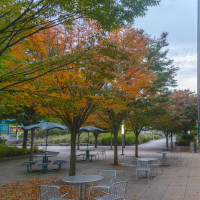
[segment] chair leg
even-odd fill
[[[131,165],[130,169],[131,167],[130,172],[131,177],[132,176],[132,172],[133,168]]]
[[[137,173],[138,171],[136,169],[136,182],[137,180]]]
[[[149,181],[149,175],[150,171],[147,171],[148,179]]]

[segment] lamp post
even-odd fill
[[[200,0],[198,0],[198,5],[197,18],[198,16],[197,23],[197,95],[198,111],[198,130],[199,144],[200,142]]]
[[[124,150],[123,152],[124,147],[123,149],[124,145],[124,123],[122,123],[121,127],[122,141],[122,151],[121,155],[124,155]]]

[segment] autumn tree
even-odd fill
[[[58,119],[69,128],[71,135],[71,146],[70,165],[70,169],[69,174],[74,176],[76,169],[76,138],[82,125],[84,124],[88,117],[94,110],[97,105],[104,102],[104,98],[100,96],[100,91],[103,84],[107,78],[105,71],[104,74],[101,67],[101,72],[94,68],[98,67],[96,61],[96,65],[91,71],[91,65],[88,70],[86,66],[84,70],[80,70],[78,66],[76,69],[65,71],[60,72],[56,72],[50,77],[45,77],[47,81],[40,82],[40,86],[42,83],[42,87],[46,88],[46,91],[50,91],[50,93],[45,92],[45,94],[41,96],[39,101],[42,102],[41,107],[37,108],[40,110],[46,115],[58,120]]]
[[[96,111],[92,113],[88,118],[85,123],[85,125],[92,126],[102,129],[106,132],[110,132],[108,125],[102,120],[97,116],[100,116],[96,113],[98,113],[98,110],[94,110]],[[95,148],[97,148],[98,142],[98,138],[101,133],[101,132],[96,131],[98,132],[93,132],[93,135],[95,139]],[[112,137],[111,139],[111,146],[112,144]]]
[[[10,54],[13,46],[14,47],[25,39],[43,30],[62,24],[66,26],[72,25],[77,19],[88,19],[90,18],[97,21],[98,25],[107,30],[118,27],[132,21],[135,17],[144,15],[149,6],[154,6],[159,4],[159,0],[147,0],[135,1],[137,0],[120,1],[110,0],[97,2],[93,0],[83,1],[69,0],[65,1],[59,0],[55,1],[51,0],[23,0],[18,1],[14,0],[3,0],[0,4],[1,11],[0,18],[0,72],[0,91],[7,91],[12,86],[21,84],[22,82],[29,81],[41,77],[34,74],[39,70],[45,74],[52,71],[54,66],[58,66],[58,64],[52,61],[48,62],[48,58],[45,62],[34,63],[30,65],[23,66],[15,64],[15,68],[10,68],[1,60],[12,60],[12,54]],[[67,55],[65,64],[68,64],[75,60],[79,59],[80,55],[75,58],[71,55],[75,59],[70,59]],[[63,57],[57,60],[59,62],[64,59]]]
[[[136,140],[135,141],[135,157],[138,157],[138,147],[139,141],[138,139],[139,135],[144,127],[148,127],[151,123],[151,117],[152,106],[153,106],[150,101],[150,99],[141,99],[143,98],[136,100],[131,106],[130,111],[127,116],[126,119],[126,127],[133,131],[135,135]]]
[[[181,121],[181,117],[182,107],[176,103],[178,99],[174,99],[174,96],[172,90],[170,95],[166,94],[166,101],[163,101],[159,103],[157,103],[155,111],[156,115],[153,115],[152,118],[152,125],[151,125],[153,129],[157,129],[158,130],[163,131],[164,134],[166,139],[166,148],[170,147],[169,146],[168,141],[168,137],[173,135],[173,134],[182,123]],[[171,147],[173,146],[172,143],[172,139],[171,142]],[[163,98],[163,93],[162,96]]]
[[[177,70],[172,64],[172,60],[167,57],[168,50],[162,50],[168,46],[167,39],[167,33],[163,33],[160,38],[156,39],[151,39],[149,42],[149,50],[147,54],[147,58],[148,68],[150,70],[154,73],[156,77],[152,80],[152,84],[147,93],[136,100],[131,106],[132,111],[129,114],[127,119],[129,123],[128,123],[134,132],[136,136],[135,155],[137,158],[138,154],[138,137],[143,127],[152,128],[153,124],[153,119],[158,117],[159,112],[162,113],[162,107],[161,105],[165,104],[168,100],[170,93],[168,88],[176,86],[176,82],[174,78]],[[157,109],[160,108],[161,110]]]
[[[158,109],[161,112],[152,121],[153,126],[155,129],[163,131],[165,135],[166,139],[166,147],[168,148],[169,146],[168,141],[168,137],[171,136],[171,147],[173,147],[172,143],[172,139],[173,133],[179,133],[183,131],[186,137],[189,141],[188,130],[192,130],[195,129],[196,122],[197,116],[197,107],[196,98],[197,98],[195,93],[190,91],[191,90],[175,90],[170,93],[172,94],[168,96],[168,100]]]
[[[1,111],[1,118],[4,119],[10,119],[13,121],[10,123],[18,125],[22,125],[26,126],[31,124],[35,124],[40,122],[40,120],[44,119],[44,116],[41,116],[39,112],[36,110],[36,106],[34,103],[28,102],[27,104],[27,98],[24,102],[24,97],[23,95],[23,100],[21,95],[14,95],[14,97],[10,98],[9,103],[10,104],[7,104],[8,100],[7,98],[5,103],[4,100],[1,105],[3,106],[3,109]],[[28,130],[24,130],[23,138],[23,142],[22,146],[23,148],[27,148]],[[17,98],[17,102],[16,100]]]
[[[65,44],[66,38],[60,37],[59,39],[60,31],[57,37],[51,32],[43,35],[39,34],[40,41],[36,39],[38,37],[30,38],[31,41],[29,47],[31,49],[29,56],[36,60],[41,60],[44,58],[49,57],[53,60],[54,56],[58,54],[64,54],[73,51],[84,52],[84,50],[90,48],[90,51],[87,51],[87,56],[90,56],[90,58],[78,60],[73,64],[59,66],[59,70],[54,70],[52,74],[47,74],[38,79],[33,82],[26,84],[26,88],[29,88],[29,91],[38,106],[38,110],[47,117],[61,122],[67,126],[71,133],[71,145],[70,168],[70,175],[75,174],[76,166],[76,152],[75,154],[76,137],[80,128],[94,109],[100,102],[104,102],[104,99],[101,95],[101,89],[105,82],[107,82],[114,76],[109,72],[115,70],[111,64],[113,62],[110,57],[114,58],[115,51],[111,50],[112,46],[108,45],[108,40],[101,44],[101,46],[94,44],[93,40],[86,40],[88,32],[87,26],[82,26],[79,30],[78,26],[74,28],[73,34],[70,35],[70,40],[73,41],[71,47]],[[34,84],[34,90],[30,90],[29,84]],[[69,36],[70,31],[65,35]],[[97,37],[94,41],[98,41]]]
[[[143,36],[143,32],[130,28],[126,28],[128,29],[115,31],[110,34],[109,40],[116,44],[117,48],[120,53],[115,56],[116,79],[110,83],[105,85],[104,88],[106,92],[105,95],[106,103],[101,106],[101,111],[99,112],[99,116],[107,125],[113,134],[114,136],[114,164],[117,165],[118,164],[117,145],[117,138],[122,122],[125,118],[129,112],[129,108],[132,103],[135,99],[140,97],[147,92],[147,87],[151,85],[151,80],[154,78],[150,70],[147,70],[147,64],[144,60],[148,50],[148,44],[149,38],[144,35]]]
[[[174,132],[183,131],[186,139],[187,138],[189,141],[188,131],[194,130],[196,129],[197,111],[197,97],[196,93],[191,91],[187,89],[188,90],[174,90],[171,95],[171,98],[174,103],[175,106],[180,108],[181,109],[180,113],[179,118],[178,120],[180,121],[179,125]]]

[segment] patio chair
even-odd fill
[[[113,183],[111,187],[109,192],[107,193],[104,191],[101,192],[104,193],[106,194],[106,196],[100,197],[95,198],[95,200],[126,200],[126,194],[127,182],[125,181],[121,181],[123,182],[119,182]]]
[[[145,172],[148,179],[149,181],[150,172],[150,168],[148,162],[148,161],[139,160],[137,161],[136,174],[136,181],[138,178],[138,172],[140,175],[141,172]]]
[[[100,154],[104,160],[105,158],[106,160],[106,151],[103,147],[103,149],[99,149],[96,154],[99,160],[99,158]]]
[[[137,165],[136,161],[133,160],[133,156],[124,156],[124,162],[123,175],[124,173],[125,167],[130,167],[130,173],[132,177],[132,172],[134,167],[135,169]]]
[[[72,200],[72,196],[71,193],[68,192],[63,195],[61,194],[60,189],[60,188],[56,186],[40,185],[39,188],[39,200]],[[67,196],[68,194],[69,198],[65,198],[63,197]]]
[[[180,154],[180,146],[176,146],[174,149],[174,150],[171,154],[171,158],[178,158]]]
[[[113,183],[116,182],[116,170],[101,170],[99,174],[99,175],[104,177],[105,178],[101,180],[97,186],[93,186],[90,188],[89,195],[89,199],[91,194],[91,193],[95,193],[97,190],[98,194],[100,191],[105,191],[109,192],[110,189]]]
[[[153,175],[154,173],[155,169],[157,172],[156,174],[158,174],[158,168],[161,167],[162,167],[162,157],[158,157],[157,159],[152,161],[152,162],[149,163],[149,166],[152,172]],[[163,168],[161,168],[162,172],[163,175]]]

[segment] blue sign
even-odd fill
[[[198,123],[198,133],[199,143],[200,145],[200,123]]]

